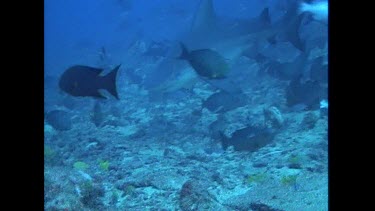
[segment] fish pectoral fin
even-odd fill
[[[102,99],[107,99],[98,89],[95,94],[92,96]]]

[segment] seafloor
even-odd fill
[[[171,97],[160,101],[150,102],[147,91],[134,84],[129,84],[119,87],[120,101],[103,101],[101,105],[105,117],[99,128],[92,121],[92,109],[95,99],[65,99],[46,92],[45,104],[52,108],[64,110],[70,114],[73,124],[70,130],[56,130],[45,122],[45,188],[45,210],[264,210],[309,211],[328,210],[328,170],[327,166],[328,132],[327,116],[319,110],[291,110],[285,105],[284,88],[288,83],[264,75],[254,81],[244,90],[251,102],[222,115],[226,123],[225,132],[228,136],[234,131],[249,124],[265,124],[264,109],[274,107],[281,112],[282,126],[272,143],[254,152],[239,152],[232,149],[223,150],[219,141],[213,138],[210,132],[210,126],[219,116],[202,107],[202,100],[215,90],[203,81],[196,83],[191,94],[183,97]]]

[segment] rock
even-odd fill
[[[283,211],[279,209],[272,208],[269,206],[265,204],[261,203],[251,203],[250,206],[251,210],[256,211]]]
[[[308,113],[304,115],[304,117],[302,121],[302,124],[303,128],[311,129],[314,128],[316,123],[319,118],[314,112],[308,112]]]
[[[226,210],[223,206],[218,203],[214,197],[209,193],[205,187],[203,187],[203,183],[197,180],[188,180],[188,181],[184,183],[180,191],[179,198],[179,205],[181,209],[181,210],[186,211],[209,210]]]
[[[176,172],[172,171],[162,171],[160,172],[155,172],[154,174],[150,175],[150,182],[152,186],[153,187],[160,190],[168,191],[179,190],[180,187],[183,182],[184,182],[184,178],[178,175]]]
[[[328,102],[327,100],[324,100],[320,101],[320,111],[319,109],[320,113],[320,117],[323,117],[328,115]]]
[[[103,208],[103,203],[101,199],[100,198],[104,196],[105,192],[104,188],[96,184],[86,183],[81,187],[81,192],[82,196],[80,200],[84,206],[86,206],[87,208],[91,208],[100,209],[102,206]]]
[[[247,194],[239,195],[235,196],[228,199],[228,201],[224,204],[231,208],[231,210],[242,211],[281,211],[283,210],[273,208],[263,203],[259,202],[254,202],[248,194],[250,193],[245,193]]]
[[[195,153],[192,153],[186,156],[186,159],[195,160],[201,162],[208,162],[213,159],[210,159],[210,157],[205,155],[206,154],[194,152]]]
[[[183,153],[182,153],[174,147],[166,147],[168,148],[164,149],[163,156],[167,158],[176,159],[180,158],[184,156]]]
[[[282,127],[284,123],[284,119],[282,116],[281,112],[275,107],[274,106],[264,109],[263,110],[265,125],[269,127],[277,129]]]
[[[223,184],[224,182],[223,178],[219,172],[216,172],[211,175],[211,179],[219,184]]]

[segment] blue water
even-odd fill
[[[45,210],[328,210],[328,142],[327,87],[328,23],[324,20],[315,20],[311,12],[301,14],[298,8],[302,1],[247,0],[45,0],[45,83],[44,172]],[[68,68],[78,65],[104,69],[99,77],[104,77],[121,63],[115,82],[119,100],[101,85],[109,81],[94,82],[95,78],[84,77],[73,83],[83,83],[93,86],[99,85],[103,99],[87,96],[75,96],[59,86],[60,78]],[[201,71],[219,71],[218,60],[222,57],[229,67],[226,78],[216,79],[202,76]],[[177,59],[181,54],[180,42],[186,44],[191,56],[186,60]],[[266,7],[268,12],[266,20],[258,17]],[[207,66],[200,69],[193,65],[200,60]],[[206,56],[213,51],[221,57]],[[199,49],[209,53],[199,55]]]

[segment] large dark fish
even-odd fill
[[[302,104],[306,105],[308,109],[315,109],[319,107],[320,100],[324,97],[323,95],[326,90],[321,86],[320,85],[318,81],[314,80],[310,80],[303,82],[302,83],[301,77],[302,79],[302,75],[299,76],[292,80],[286,88],[286,96],[287,104],[290,108],[298,104]]]
[[[229,70],[229,67],[224,58],[217,52],[210,49],[204,49],[194,50],[189,52],[183,43],[180,43],[182,50],[182,52],[179,59],[183,59],[188,61],[198,75],[205,77],[209,79],[221,79],[225,78]]]
[[[306,53],[302,52],[299,56],[297,56],[295,60],[291,62],[281,63],[277,61],[275,61],[271,62],[267,70],[267,71],[270,75],[280,79],[283,80],[292,80],[300,75],[303,71],[307,63],[308,59],[308,53]]]
[[[66,112],[62,110],[52,110],[45,114],[45,118],[47,123],[51,125],[54,129],[62,131],[69,130],[72,128],[72,125],[70,117],[69,118],[68,112]]]
[[[205,100],[203,101],[202,106],[202,107],[206,108],[212,112],[217,113],[224,113],[231,110],[235,109],[235,108],[244,106],[247,104],[246,99],[247,96],[243,94],[235,95],[228,93],[224,91],[223,91],[218,92],[213,94]]]
[[[59,85],[60,89],[73,96],[82,96],[82,97],[86,96],[100,98],[106,98],[98,91],[101,89],[105,89],[117,99],[119,99],[116,87],[116,78],[118,70],[120,65],[116,67],[108,74],[104,76],[99,75],[102,73],[103,69],[96,68],[85,66],[77,65],[72,67],[71,67],[64,72],[60,78]]]
[[[223,133],[220,133],[221,137],[221,142],[224,150],[226,150],[229,146],[233,146],[235,151],[248,151],[253,152],[257,150],[262,147],[263,147],[272,142],[273,138],[274,138],[275,132],[268,128],[263,128],[252,126],[248,126],[248,127],[241,129],[238,130],[233,133],[231,138],[226,137]]]
[[[328,66],[327,64],[323,64],[323,56],[316,58],[313,62],[310,69],[310,77],[312,80],[316,80],[320,82],[321,83],[327,83],[328,81]]]

